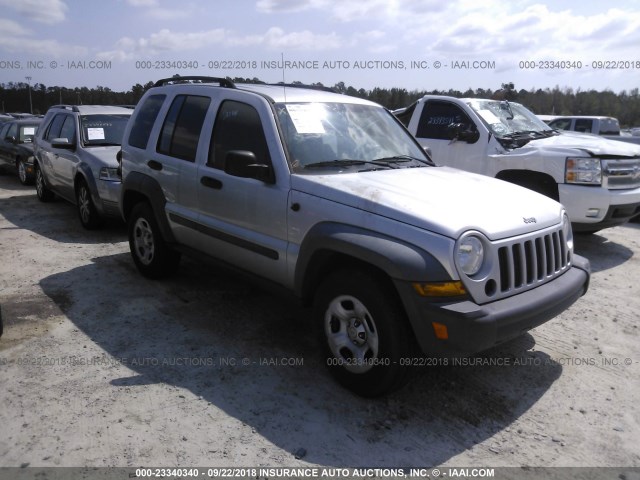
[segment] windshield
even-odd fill
[[[120,146],[122,142],[123,133],[130,115],[122,114],[97,114],[95,115],[82,115],[80,118],[80,126],[83,143],[84,146]]]
[[[32,143],[38,128],[38,123],[21,125],[19,129],[18,143]]]
[[[495,136],[500,137],[521,133],[548,132],[552,132],[552,129],[530,111],[520,104],[506,101],[486,100],[472,100],[467,103],[488,126]]]
[[[278,103],[276,107],[291,166],[294,172],[317,172],[317,168],[337,168],[339,171],[355,167],[358,171],[421,166],[429,162],[423,150],[385,109],[376,106],[344,103]]]

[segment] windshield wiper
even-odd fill
[[[334,160],[317,162],[305,165],[304,168],[313,168],[334,167],[357,166],[361,165],[372,164],[391,168],[386,165],[381,165],[374,162],[364,160],[348,159],[336,159]]]
[[[435,163],[429,160],[417,158],[409,155],[396,155],[394,156],[384,157],[373,160],[371,163],[387,165],[390,164],[411,162],[413,161],[418,162],[423,164],[435,166]]]

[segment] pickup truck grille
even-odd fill
[[[640,159],[608,159],[602,161],[602,169],[604,182],[603,186],[609,189],[628,189],[635,188],[640,186]]]
[[[500,279],[498,283],[500,291],[504,293],[533,286],[538,283],[542,283],[563,272],[569,264],[569,257],[563,232],[559,230],[536,237],[511,243],[498,248],[499,269]]]

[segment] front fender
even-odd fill
[[[323,263],[333,254],[354,259],[372,266],[384,272],[393,280],[416,281],[422,280],[435,281],[450,281],[451,277],[439,261],[428,252],[416,246],[396,238],[363,228],[339,223],[323,222],[312,227],[307,234],[301,246],[296,265],[294,279],[294,291],[304,299],[323,270]]]

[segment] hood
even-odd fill
[[[85,147],[83,150],[82,157],[88,156],[92,157],[107,167],[117,167],[118,164],[116,156],[118,152],[121,148],[120,146],[96,146],[94,147]]]
[[[456,239],[465,231],[473,230],[482,231],[491,241],[527,233],[558,224],[562,207],[559,203],[542,195],[518,186],[491,178],[446,167],[427,167],[327,175],[292,175],[292,188],[302,192],[374,214],[386,217]]]
[[[525,150],[528,148],[534,148],[547,147],[551,149],[573,149],[588,153],[590,155],[596,157],[610,156],[615,157],[640,157],[640,145],[614,140],[607,139],[596,135],[580,133],[568,131],[559,131],[560,134],[551,137],[532,140],[524,146],[515,150]]]

